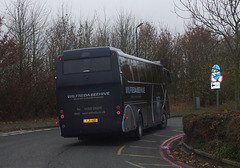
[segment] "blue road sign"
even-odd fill
[[[213,77],[215,81],[219,81],[218,80],[220,77],[221,76],[220,71],[220,67],[218,65],[214,65],[212,68],[212,79]]]

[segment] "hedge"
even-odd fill
[[[235,160],[240,162],[240,112],[236,111],[230,111],[228,112],[217,112],[209,114],[197,115],[191,114],[183,117],[183,128],[186,135],[185,138],[185,142],[195,148],[201,149],[212,154],[219,159],[226,158]]]

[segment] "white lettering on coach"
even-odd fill
[[[145,87],[125,87],[125,93],[127,94],[131,94],[134,93],[132,94],[137,93],[145,93]]]
[[[78,94],[67,95],[68,100],[69,99],[82,98],[94,97],[105,96],[109,96],[110,94],[109,90],[108,92],[98,92],[92,93]]]

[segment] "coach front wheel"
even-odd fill
[[[158,124],[159,128],[163,129],[167,127],[168,118],[166,112],[164,112],[161,117],[160,123],[159,126]]]

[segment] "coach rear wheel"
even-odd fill
[[[136,140],[140,140],[142,138],[143,132],[143,126],[142,122],[143,124],[142,117],[140,114],[139,117],[137,128],[135,131],[135,138]]]

